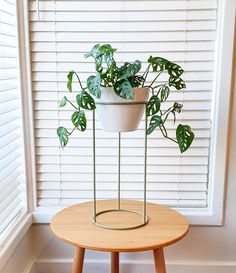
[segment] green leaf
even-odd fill
[[[108,66],[108,68],[105,74],[103,74],[104,78],[107,81],[105,82],[112,83],[112,86],[117,73],[117,69],[116,62],[112,59]]]
[[[91,56],[95,58],[99,55],[97,54],[101,54],[102,53],[98,53],[98,49],[100,46],[100,44],[95,44],[97,45],[94,45],[90,52],[89,52],[85,54],[84,55],[85,58],[91,57]]]
[[[75,73],[75,71],[70,71],[67,76],[68,81],[67,82],[67,87],[70,92],[72,92],[72,84],[73,76]]]
[[[85,109],[92,110],[96,108],[96,106],[93,98],[85,91],[81,91],[76,97],[77,104],[81,107]]]
[[[181,153],[185,152],[190,146],[191,145],[194,138],[194,134],[190,126],[186,125],[179,124],[176,130],[176,137]]]
[[[57,130],[57,135],[58,135],[61,147],[65,147],[67,145],[68,141],[68,133],[66,129],[67,128],[62,127],[58,127]]]
[[[81,111],[77,112],[77,111],[73,113],[71,117],[71,120],[74,126],[81,131],[85,131],[86,129],[86,122],[87,124],[86,117],[84,111]]]
[[[156,115],[152,116],[152,117],[150,121],[149,128],[148,126],[147,133],[148,135],[152,133],[157,127],[161,125],[162,121],[160,116]]]
[[[64,107],[66,105],[67,101],[67,97],[65,96],[60,100],[59,105],[59,107]]]
[[[173,106],[173,110],[170,112],[173,114],[174,118],[174,125],[176,121],[176,113],[181,113],[183,105],[179,103],[175,102]]]
[[[160,98],[161,102],[167,101],[166,100],[168,97],[170,93],[170,90],[168,86],[166,85],[162,85],[159,91],[160,91]]]
[[[95,68],[97,72],[101,73],[103,71],[102,62],[102,56],[97,56],[95,59]]]
[[[115,48],[111,48],[113,47],[109,44],[104,44],[100,46],[100,44],[96,44],[91,50],[91,51],[85,54],[85,58],[92,57],[95,59],[95,63],[96,71],[100,72],[101,74],[104,68],[102,67],[103,59],[109,68],[110,66],[114,61],[113,57],[113,53],[117,50]]]
[[[181,113],[183,105],[179,103],[175,102],[173,106],[173,110],[172,111],[174,112]]]
[[[160,100],[157,95],[153,95],[149,100],[147,106],[147,115],[150,116],[151,116],[155,114],[160,110],[160,106],[161,104]]]
[[[96,76],[90,76],[87,80],[87,85],[88,89],[92,95],[93,95],[98,98],[102,97],[101,96],[101,91],[100,87],[101,81],[100,74],[99,76],[98,72]]]
[[[118,73],[119,73],[120,77],[119,75],[119,80],[127,79],[133,76],[139,72],[141,68],[141,62],[138,60],[137,60],[133,63],[126,63],[120,68]]]
[[[105,44],[101,45],[98,49],[99,54],[102,56],[105,62],[109,68],[110,70],[110,67],[113,63],[113,66],[115,62],[113,58],[113,53],[118,49],[112,48],[113,47],[109,44]]]
[[[118,49],[112,48],[113,47],[109,44],[105,44],[101,45],[98,49],[98,50],[101,54],[106,55],[112,54]]]
[[[169,61],[168,60],[161,57],[154,57],[150,56],[148,60],[148,61],[152,66],[154,72],[156,71],[160,71],[167,70],[169,75],[172,77],[178,77],[182,75],[184,71],[180,66],[176,64]]]
[[[134,76],[128,78],[128,79],[130,83],[133,88],[136,87],[142,86],[143,81],[144,83],[144,77],[142,76],[136,75]]]
[[[133,90],[132,86],[128,80],[121,80],[123,81],[118,81],[114,86],[114,90],[117,95],[125,99],[132,100],[133,98]]]
[[[150,56],[148,60],[148,63],[150,63],[154,72],[161,71],[165,70],[167,65],[169,62],[169,61],[163,58],[159,57],[154,57]]]
[[[168,64],[167,62],[166,69],[168,70],[168,74],[173,77],[178,77],[182,75],[184,71],[180,66],[174,63],[170,62]]]
[[[185,82],[184,82],[182,78],[178,77],[179,76],[175,77],[171,76],[169,79],[169,86],[173,86],[178,90],[182,90],[180,89],[186,88]]]

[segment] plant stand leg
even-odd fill
[[[111,252],[111,273],[119,273],[119,252]]]
[[[154,257],[155,267],[156,273],[166,273],[165,260],[164,255],[163,248],[153,249]]]
[[[85,250],[84,248],[77,247],[75,248],[74,257],[72,273],[82,273],[83,269],[84,258]]]

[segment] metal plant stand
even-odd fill
[[[145,136],[144,153],[144,174],[143,197],[143,210],[142,212],[134,210],[123,209],[121,205],[121,199],[120,195],[121,189],[120,184],[121,186],[121,134],[122,133],[118,132],[118,176],[117,199],[117,204],[116,208],[112,208],[107,210],[97,211],[96,183],[96,130],[95,125],[96,127],[95,116],[95,110],[93,110],[93,215],[92,220],[94,224],[102,228],[114,230],[126,230],[138,228],[143,226],[148,223],[147,208],[146,196],[147,176],[147,103],[143,102],[135,103],[130,102],[127,104],[145,104],[145,128],[144,132]],[[120,227],[115,227],[103,224],[97,221],[98,216],[107,213],[112,212],[116,212],[121,211],[136,214],[140,217],[140,222],[134,225],[129,225]],[[124,104],[128,103],[97,103],[98,104],[120,104],[118,105]]]

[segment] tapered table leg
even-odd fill
[[[119,273],[119,252],[111,252],[111,273]]]
[[[153,251],[154,255],[155,267],[156,273],[166,273],[165,260],[164,255],[163,248],[157,248],[159,249],[154,249]]]
[[[72,273],[82,273],[83,269],[84,258],[85,250],[84,248],[76,247],[75,250],[74,255],[74,259],[73,264]]]

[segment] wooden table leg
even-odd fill
[[[72,273],[82,273],[83,269],[84,258],[85,250],[86,249],[82,248],[76,247],[75,250],[74,255],[74,259],[73,264]]]
[[[155,267],[156,273],[166,273],[165,260],[164,255],[163,248],[157,248],[159,249],[154,249],[153,251],[154,255]]]
[[[111,273],[119,273],[119,252],[111,252]]]

